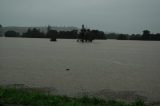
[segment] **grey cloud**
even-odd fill
[[[112,31],[126,33],[140,33],[143,29],[148,29],[154,32],[158,32],[160,27],[160,12],[157,10],[160,10],[160,0],[0,0],[0,24],[8,26],[10,25],[17,26],[38,26],[49,25],[47,24],[53,25],[64,26],[62,25],[71,26],[75,26],[80,27],[81,24],[85,24],[89,27],[94,28],[105,31]]]

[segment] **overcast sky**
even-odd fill
[[[45,26],[49,25],[56,26],[72,26],[81,27],[81,24],[85,24],[89,28],[112,32],[129,33],[141,33],[142,30],[147,29],[148,29],[155,33],[160,32],[160,0],[0,0],[0,23],[4,26]]]

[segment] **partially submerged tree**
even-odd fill
[[[142,40],[151,40],[151,35],[149,30],[144,30],[142,36]]]
[[[82,27],[82,28],[78,37],[78,40],[76,41],[85,42],[91,42],[95,39],[106,39],[106,37],[103,31],[95,30],[86,29],[83,24]]]
[[[56,30],[49,30],[47,33],[47,35],[50,39],[50,41],[57,41],[57,37],[58,33]]]

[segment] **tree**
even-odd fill
[[[119,34],[115,33],[108,33],[107,35],[106,33],[107,39],[117,39]]]
[[[2,36],[2,25],[0,23],[0,36]]]
[[[145,30],[143,31],[142,40],[151,40],[151,35],[149,30]]]
[[[107,39],[105,33],[103,31],[95,30],[86,29],[83,24],[82,27],[82,28],[78,37],[78,40],[76,41],[87,42],[91,42],[95,39]]]
[[[23,35],[23,37],[36,38],[45,38],[46,37],[45,34],[38,29],[35,28],[31,29],[30,28],[26,31],[28,32],[23,33],[22,37]]]
[[[129,36],[129,40],[141,40],[141,35],[139,34],[131,34],[133,35]]]
[[[71,39],[76,39],[78,34],[77,35],[78,31],[79,30],[73,30],[69,31],[59,31],[58,34],[57,38]]]
[[[51,41],[58,41],[56,40],[57,38],[58,32],[55,30],[49,30],[47,34],[47,36],[51,38]]]
[[[7,31],[5,34],[6,37],[19,37],[21,35],[17,32],[13,31]]]
[[[121,40],[128,40],[128,35],[126,34],[119,34],[118,38],[116,39]]]
[[[82,28],[78,39],[82,42],[84,42],[86,31],[85,27],[84,26],[83,24],[82,27]]]

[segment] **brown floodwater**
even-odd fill
[[[92,43],[79,43],[74,40],[66,40],[60,39],[56,42],[50,42],[49,39],[41,39],[19,38],[8,38],[0,37],[0,85],[24,85],[30,87],[45,88],[51,91],[56,94],[75,96],[86,94],[102,97],[106,99],[134,99],[137,97],[141,97],[156,101],[160,100],[160,42],[156,41],[145,41],[103,40],[96,40]]]

